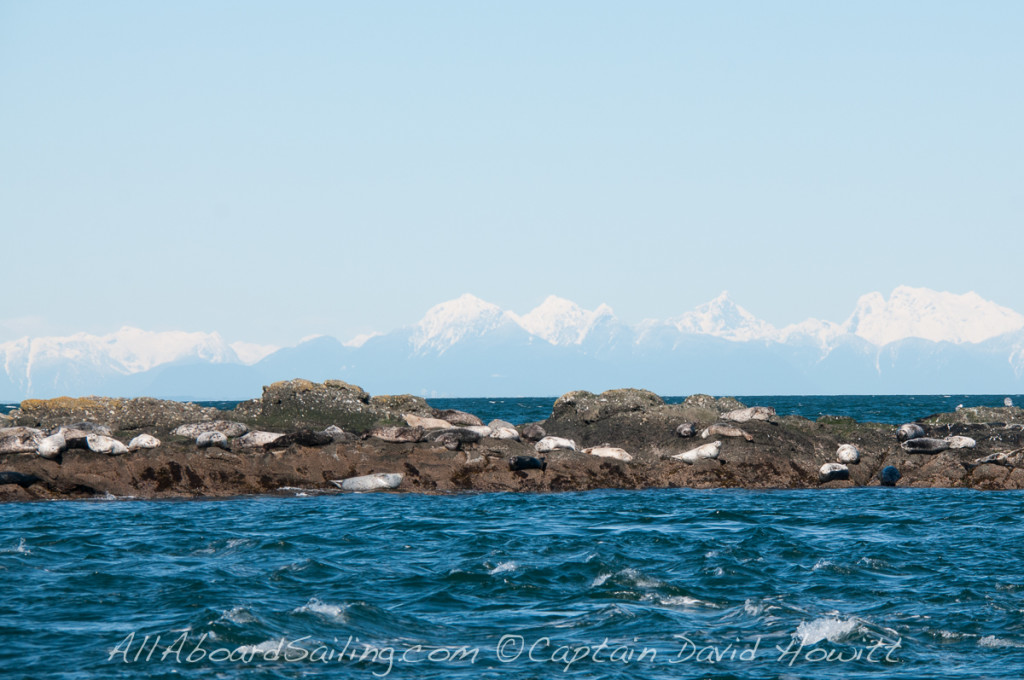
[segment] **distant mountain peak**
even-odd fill
[[[860,296],[854,311],[843,325],[845,330],[879,346],[911,337],[929,340],[934,342],[977,343],[999,335],[1024,328],[1024,316],[984,299],[972,291],[962,294],[935,291],[930,289],[899,286],[893,290],[887,301],[879,291]]]
[[[506,323],[516,323],[514,315],[467,292],[458,298],[441,303],[429,309],[424,316],[414,327],[410,341],[415,352],[420,353],[431,350],[442,353],[457,343],[467,338],[481,336]]]
[[[747,341],[771,337],[776,331],[772,325],[756,317],[731,299],[727,291],[723,291],[717,297],[670,322],[674,326],[682,333],[709,335],[735,341]]]
[[[531,334],[541,338],[553,345],[581,344],[596,324],[603,319],[614,319],[613,311],[607,304],[600,304],[596,310],[586,310],[569,300],[551,294],[542,303],[525,315],[516,318],[517,323],[525,330]]]

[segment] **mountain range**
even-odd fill
[[[429,396],[555,396],[571,389],[599,390],[627,386],[644,387],[663,394],[843,394],[1020,393],[1024,384],[1024,316],[971,293],[959,294],[899,286],[886,298],[876,291],[862,296],[844,323],[812,319],[778,329],[735,303],[726,293],[677,317],[626,324],[605,304],[590,311],[555,295],[522,316],[468,294],[434,306],[417,323],[388,332],[363,335],[346,342],[320,335],[286,348],[240,342],[226,343],[217,332],[153,332],[126,327],[107,335],[25,338],[0,344],[0,401],[14,402],[30,397],[98,395],[224,400],[254,397],[269,382],[297,377],[319,380],[337,378],[361,385],[372,393],[414,393]]]

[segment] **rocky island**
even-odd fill
[[[559,397],[548,420],[520,425],[499,421],[484,423],[472,413],[432,408],[424,398],[408,395],[371,396],[360,388],[340,381],[293,380],[265,386],[262,396],[227,411],[176,401],[95,397],[28,400],[0,420],[0,500],[223,497],[246,494],[341,493],[379,489],[425,493],[504,491],[548,492],[612,488],[833,488],[858,486],[1024,488],[1023,409],[976,407],[928,416],[902,427],[824,415],[815,421],[796,416],[778,416],[771,408],[697,394],[671,406],[647,390],[623,389],[596,394],[579,390]]]

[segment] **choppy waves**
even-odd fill
[[[253,677],[586,678],[1024,677],[1024,540],[1023,494],[945,490],[854,490],[773,492],[676,490],[540,495],[495,494],[442,497],[373,494],[303,498],[250,498],[225,501],[13,504],[1,507],[0,570],[8,587],[0,611],[0,673],[6,678]]]

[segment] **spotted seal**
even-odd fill
[[[837,480],[845,480],[849,479],[849,469],[846,465],[839,463],[825,463],[819,470],[819,483],[825,483]]]
[[[859,464],[860,456],[859,450],[852,444],[841,444],[837,450],[837,458],[840,463],[847,464]]]
[[[721,441],[715,441],[700,446],[682,453],[670,456],[671,459],[681,461],[690,464],[695,464],[698,460],[707,459],[718,459],[722,445]]]
[[[742,437],[748,442],[753,442],[753,436],[738,427],[721,423],[716,423],[704,429],[701,433],[701,437],[706,439],[710,436],[715,435],[729,437]]]
[[[333,484],[344,490],[361,492],[379,490],[395,489],[400,485],[404,478],[404,473],[376,473],[372,474],[348,478],[341,480],[331,480]]]
[[[934,454],[950,449],[950,442],[945,439],[940,439],[924,437],[918,437],[902,442],[901,448],[909,453]]]
[[[616,447],[612,447],[607,444],[595,447],[583,448],[582,453],[599,457],[610,458],[626,462],[633,461],[633,456],[621,448]]]
[[[897,440],[902,443],[914,439],[925,437],[925,431],[921,426],[915,423],[907,423],[900,426],[897,431]]]
[[[218,430],[212,430],[203,432],[199,434],[195,441],[196,446],[201,449],[215,447],[230,451],[230,444],[228,438],[225,433]]]
[[[137,451],[157,448],[161,445],[161,441],[152,435],[146,434],[140,434],[129,441],[128,446],[129,451]]]
[[[539,453],[546,453],[560,449],[576,451],[577,447],[574,440],[553,436],[546,436],[535,444],[535,451]]]
[[[728,420],[742,423],[754,420],[761,420],[766,421],[776,415],[775,409],[770,407],[757,406],[735,410],[724,413],[720,416],[723,420]]]

